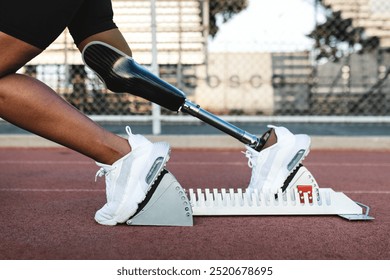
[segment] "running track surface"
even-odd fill
[[[282,216],[194,217],[194,227],[163,227],[129,226],[123,225],[112,227],[98,225],[93,218],[94,214],[105,202],[104,178],[94,182],[94,176],[97,168],[92,160],[64,148],[0,148],[0,259],[135,259],[139,260],[162,259],[288,259],[390,259],[390,171],[390,151],[312,151],[303,164],[315,175],[320,187],[330,187],[337,191],[342,191],[351,198],[370,206],[374,221],[364,222],[351,222],[336,216]],[[167,167],[175,176],[184,188],[223,187],[246,188],[251,173],[245,158],[238,150],[187,150],[174,149]]]

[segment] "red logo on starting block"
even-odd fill
[[[306,192],[308,196],[308,199],[309,203],[313,203],[313,187],[310,185],[299,185],[297,186],[299,198],[300,199],[300,203],[304,204],[305,202],[304,196]]]

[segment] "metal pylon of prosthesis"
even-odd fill
[[[293,178],[285,191],[280,190],[277,194],[237,189],[194,189],[184,190],[173,175],[165,170],[152,189],[150,193],[138,212],[126,222],[130,225],[180,226],[193,226],[193,216],[228,216],[253,215],[257,216],[270,215],[337,215],[349,220],[370,220],[375,219],[369,215],[369,207],[352,200],[342,192],[336,192],[330,188],[319,188],[317,183],[312,174],[305,167],[301,166]]]

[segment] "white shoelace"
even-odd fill
[[[95,182],[97,181],[98,177],[101,177],[109,175],[109,173],[113,171],[113,170],[117,168],[115,167],[109,168],[105,167],[101,167],[97,172],[95,176]]]
[[[251,151],[247,150],[246,152],[242,151],[242,152],[245,156],[246,157],[248,158],[248,166],[251,168],[253,168],[256,164],[257,159],[257,155],[254,155]]]
[[[107,166],[105,167],[101,167],[97,172],[95,176],[95,182],[97,181],[98,177],[101,177],[109,175],[116,167],[111,166]],[[127,127],[125,129],[129,137],[133,136],[131,129],[129,126],[125,126]]]
[[[98,177],[102,177],[105,176],[106,184],[106,191],[107,201],[108,203],[111,199],[110,198],[112,195],[112,180],[111,176],[109,176],[112,171],[116,169],[116,167],[109,166],[107,167],[101,167],[97,172],[95,176],[95,182],[97,181]]]

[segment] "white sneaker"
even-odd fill
[[[106,176],[106,189],[107,203],[99,210],[95,213],[95,220],[99,223],[105,225],[115,225],[118,223],[123,223],[135,213],[139,204],[144,200],[148,191],[163,169],[169,159],[170,148],[168,143],[162,142],[152,143],[141,135],[133,135],[129,126],[125,128],[128,135],[128,141],[132,149],[131,152],[111,165],[107,165],[99,163],[96,164],[102,168],[97,172],[95,180],[98,177]]]
[[[309,136],[304,134],[294,135],[287,129],[283,127],[277,127],[269,125],[268,127],[274,129],[277,139],[277,143],[264,149],[259,152],[248,146],[246,146],[247,150],[245,154],[248,159],[248,164],[252,169],[252,174],[249,186],[248,187],[248,191],[253,191],[255,190],[266,193],[271,192],[276,194],[283,185],[284,182],[287,178],[309,153],[311,140]]]

